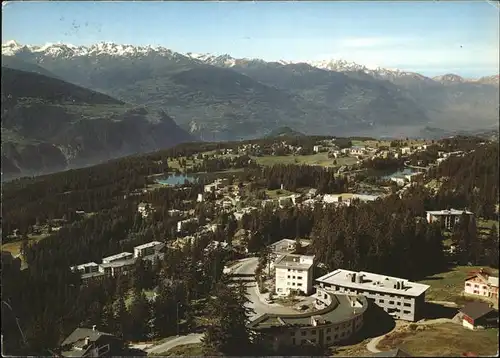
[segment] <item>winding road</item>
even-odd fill
[[[246,306],[254,310],[249,319],[253,319],[265,313],[278,313],[283,314],[296,312],[292,308],[286,307],[276,304],[270,304],[266,303],[263,296],[258,292],[254,274],[258,263],[258,258],[253,257],[240,260],[235,265],[230,268],[231,273],[242,276],[242,280],[247,282],[247,294],[250,300]],[[204,334],[193,333],[188,335],[168,337],[161,343],[157,345],[140,344],[130,345],[134,348],[143,350],[149,354],[166,352],[174,347],[181,345],[199,343]]]

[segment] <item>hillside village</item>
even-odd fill
[[[140,238],[131,233],[111,246],[124,251],[104,249],[100,258],[92,253],[93,260],[68,262],[68,269],[79,277],[82,289],[97,289],[110,283],[129,279],[135,292],[144,292],[150,305],[155,306],[162,295],[160,283],[140,284],[138,276],[148,282],[165,270],[177,254],[200,250],[192,273],[204,277],[214,274],[213,280],[229,280],[229,288],[242,284],[254,313],[247,324],[248,329],[259,334],[272,352],[282,352],[290,347],[319,347],[331,349],[331,354],[344,354],[357,347],[353,354],[378,355],[377,341],[384,347],[392,335],[405,335],[408,330],[424,330],[438,323],[448,324],[463,337],[469,331],[487,332],[498,329],[498,270],[465,268],[464,276],[453,284],[459,295],[452,301],[435,299],[433,292],[439,281],[414,280],[369,270],[352,270],[346,261],[338,267],[325,260],[325,250],[318,246],[318,234],[287,237],[288,227],[275,234],[265,233],[264,220],[303,213],[336,213],[341,216],[369,205],[382,205],[388,200],[404,200],[416,190],[427,190],[431,193],[439,192],[443,182],[435,173],[449,161],[465,158],[489,143],[485,141],[469,145],[456,145],[450,141],[359,141],[333,138],[316,140],[306,139],[300,144],[294,139],[279,138],[262,143],[241,144],[167,158],[169,172],[149,175],[143,185],[124,193],[122,201],[132,204],[130,216],[138,229],[162,221],[168,224],[164,237],[153,230]],[[427,225],[437,230],[433,235],[442,239],[442,252],[428,252],[453,262],[462,262],[463,247],[458,234],[465,228],[478,225],[488,221],[469,207],[431,206],[412,219],[416,225]],[[24,271],[36,263],[30,250],[36,249],[34,242],[49,242],[51,235],[67,236],[66,226],[94,219],[97,213],[79,210],[60,218],[30,226],[28,232],[19,226],[6,236],[7,243],[2,246],[3,257],[16,242]],[[111,335],[119,341],[119,350],[125,346],[156,354],[185,347],[199,347],[204,326],[186,324],[188,317],[184,307],[182,317],[173,317],[178,332],[182,321],[182,334],[175,343],[155,343],[143,338],[144,343]],[[101,351],[108,341],[92,340],[93,334],[83,333],[78,327],[74,335],[83,334],[83,351],[76,341],[61,345],[61,356],[75,356],[76,352]],[[286,175],[294,168],[313,173],[308,185],[302,185],[307,174]],[[390,329],[376,327],[380,320],[388,322]],[[97,321],[97,327],[87,326],[88,332],[101,332]],[[138,298],[133,298],[126,307],[135,307]],[[172,284],[181,277],[165,279]],[[165,164],[164,159],[154,162],[161,166]],[[442,307],[434,314],[431,308]],[[183,305],[193,305],[188,299]],[[40,235],[31,242],[32,235]]]

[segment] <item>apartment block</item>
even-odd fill
[[[425,304],[425,292],[430,286],[423,284],[411,282],[404,279],[382,275],[366,272],[356,272],[342,269],[338,269],[315,280],[319,285],[318,290],[324,290],[335,293],[348,294],[356,294],[363,295],[371,300],[394,318],[410,321],[418,320],[422,315],[422,311]]]
[[[96,272],[98,272],[99,265],[97,263],[93,262],[88,262],[90,263],[87,263],[75,266],[70,267],[71,271],[80,273],[81,274],[86,274]]]
[[[292,290],[302,291],[305,295],[309,295],[312,290],[313,276],[314,256],[289,254],[280,256],[274,264],[275,270],[275,284],[276,294],[282,296],[289,295]]]
[[[157,241],[153,241],[148,243],[134,247],[134,257],[136,258],[143,257],[156,254],[157,253],[165,246],[165,244],[161,242]]]

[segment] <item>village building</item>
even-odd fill
[[[106,357],[119,356],[123,354],[124,343],[123,340],[111,334],[98,331],[95,325],[91,328],[77,328],[62,342],[59,350],[62,357]]]
[[[322,151],[323,151],[323,146],[321,145],[314,145],[313,147],[313,151],[314,153],[318,153]]]
[[[411,147],[402,147],[401,150],[401,154],[405,155],[406,154],[411,154],[412,150]]]
[[[425,303],[425,292],[430,286],[423,284],[408,281],[404,279],[382,275],[366,272],[356,272],[342,269],[338,269],[317,279],[318,284],[317,291],[320,295],[323,292],[329,292],[351,294],[361,294],[372,300],[377,305],[394,318],[411,321],[417,321],[422,315]]]
[[[472,212],[465,210],[461,210],[452,209],[448,210],[432,211],[427,211],[426,216],[428,223],[440,222],[441,227],[451,230],[453,229],[455,225],[459,223],[460,219],[464,213],[474,218],[474,214]]]
[[[144,218],[149,216],[153,211],[153,209],[150,204],[142,202],[138,206],[138,211],[141,215]]]
[[[97,263],[93,262],[88,262],[90,263],[87,263],[75,266],[70,267],[71,271],[80,273],[81,274],[86,274],[96,272],[98,272],[99,268],[99,266]]]
[[[235,212],[233,214],[236,220],[238,221],[242,219],[244,215],[251,213],[253,211],[257,210],[257,208],[253,207],[247,207]]]
[[[312,290],[313,276],[314,256],[290,254],[282,255],[274,262],[275,274],[275,291],[278,296],[286,296],[294,291],[298,293],[299,291],[308,296]]]
[[[482,269],[477,272],[471,273],[465,280],[464,287],[464,291],[466,294],[490,298],[496,300],[498,299],[498,295],[499,287],[498,288],[499,281],[498,277],[492,276],[487,272]]]
[[[366,148],[363,146],[352,146],[349,151],[351,155],[362,155],[366,154]]]
[[[159,254],[162,249],[164,248],[165,244],[161,242],[157,241],[153,241],[148,243],[147,243],[134,247],[134,257],[137,258],[145,257],[157,254]]]
[[[460,311],[463,315],[462,320],[463,327],[473,330],[480,328],[498,327],[498,312],[494,309],[484,302],[474,301],[466,304]]]
[[[198,218],[191,218],[183,220],[182,220],[177,223],[177,232],[182,232],[187,224],[192,223],[196,223],[198,222]]]
[[[356,335],[362,327],[364,315],[368,307],[368,303],[365,297],[352,295],[338,295],[328,294],[320,298],[324,308],[318,309],[311,312],[292,314],[264,314],[251,321],[247,326],[252,330],[259,333],[267,344],[276,350],[284,346],[300,346],[308,343],[325,347],[344,341]]]

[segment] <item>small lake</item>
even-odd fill
[[[383,176],[384,179],[389,179],[392,177],[403,177],[403,176],[412,174],[417,172],[417,171],[410,168],[404,168],[406,169],[396,171],[390,174]]]
[[[156,182],[163,185],[169,185],[173,186],[177,185],[181,185],[185,184],[186,181],[190,183],[198,182],[198,178],[195,177],[191,175],[187,175],[181,174],[177,175],[173,174],[159,179],[156,179]]]

